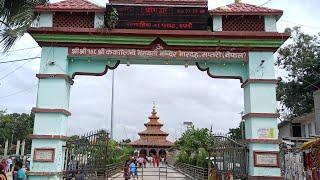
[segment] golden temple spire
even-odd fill
[[[235,3],[242,3],[242,0],[235,0]]]

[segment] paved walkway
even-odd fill
[[[191,178],[189,178],[183,174],[179,172],[173,168],[166,165],[160,165],[160,167],[152,167],[152,166],[148,164],[146,168],[138,168],[138,179],[141,180],[167,180],[165,179],[174,180],[172,179],[181,180],[187,180]],[[111,178],[109,178],[110,180],[112,179],[116,180],[119,179],[124,179],[123,174],[123,172],[122,172],[115,175]],[[160,179],[159,177],[160,175]]]

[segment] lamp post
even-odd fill
[[[245,138],[244,129],[244,120],[242,119],[244,112],[243,111],[239,113],[241,116],[240,127],[241,125],[240,129],[241,127],[241,133],[243,143]]]
[[[110,139],[113,139],[113,134],[114,130],[113,129],[114,113],[114,71],[116,70],[113,70],[112,73],[112,90],[111,105],[111,120],[110,135]]]

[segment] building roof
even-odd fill
[[[167,140],[155,140],[149,141],[151,140],[144,140],[141,139],[134,141],[130,143],[130,145],[135,146],[150,146],[154,147],[158,146],[163,147],[170,147],[174,146],[174,143],[171,142]]]
[[[278,125],[278,128],[281,128],[288,124],[291,124],[291,121],[287,120],[283,120],[285,121],[281,121]]]
[[[140,138],[139,140],[135,141],[130,143],[130,145],[135,146],[150,146],[154,147],[159,146],[163,147],[164,146],[169,147],[173,146],[173,143],[167,140],[166,139],[166,138],[169,134],[161,130],[162,125],[159,121],[158,123],[159,118],[157,115],[156,109],[154,105],[153,108],[153,109],[149,118],[149,120],[146,124],[145,122],[146,129],[138,134],[140,137]],[[143,135],[143,138],[141,138],[142,137]]]
[[[147,129],[143,131],[137,134],[141,135],[169,135],[169,134],[161,130],[156,129],[156,130]]]
[[[315,112],[310,112],[312,113],[308,113],[308,114],[297,117],[292,120],[292,123],[299,123],[311,121],[315,121]]]
[[[273,9],[244,3],[233,3],[228,5],[219,7],[211,10],[209,10],[209,14],[212,15],[271,15],[282,16],[283,12],[282,10]]]
[[[180,5],[184,6],[187,5],[202,6],[206,6],[208,5],[208,1],[206,0],[109,0],[110,3],[115,4],[146,4],[163,5]]]
[[[105,10],[105,8],[101,6],[97,5],[86,0],[66,0],[59,2],[50,4],[40,5],[36,6],[35,11],[39,12],[43,11],[50,12],[104,12]]]

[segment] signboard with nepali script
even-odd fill
[[[248,59],[248,52],[241,52],[219,51],[197,51],[175,50],[168,50],[164,49],[164,47],[159,44],[152,50],[138,49],[104,48],[85,48],[73,47],[68,49],[68,54],[70,57],[83,56],[101,56],[131,58],[129,57],[142,59],[144,58],[151,59],[149,58],[170,59],[194,60],[237,60],[244,61]]]
[[[119,21],[115,28],[128,29],[154,29],[177,30],[207,30],[208,22],[208,11],[207,7],[194,7],[186,6],[188,7],[178,6],[154,6],[146,5],[148,6],[128,5],[112,5],[117,10]]]

